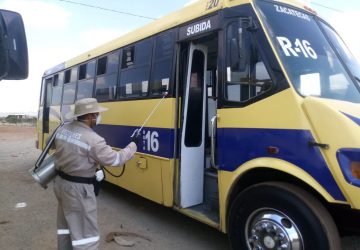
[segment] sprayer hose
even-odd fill
[[[124,174],[126,165],[124,164],[123,168],[120,174],[118,175],[116,175],[112,173],[107,169],[105,168],[107,167],[102,166],[100,167],[104,170],[110,175],[116,178],[118,178],[122,176]]]

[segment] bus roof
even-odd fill
[[[104,54],[148,37],[166,30],[188,22],[221,9],[253,2],[253,0],[219,0],[217,5],[212,4],[217,1],[211,0],[198,0],[192,4],[172,13],[162,17],[144,26],[91,50],[81,54],[71,59],[53,67],[45,71],[44,76],[46,76],[81,63],[97,57]],[[304,8],[304,3],[297,0],[276,0],[277,2],[281,2],[293,5],[297,7]]]

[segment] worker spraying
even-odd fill
[[[137,150],[137,144],[140,138],[140,129],[135,131],[131,137],[131,141],[122,151],[115,151],[108,145],[103,138],[92,130],[100,121],[101,117],[100,113],[106,111],[108,108],[101,107],[94,98],[87,98],[76,101],[75,105],[75,110],[73,116],[75,120],[60,127],[57,132],[54,141],[55,151],[54,155],[55,163],[55,167],[58,174],[54,181],[54,190],[58,203],[57,226],[58,250],[72,249],[76,250],[85,249],[90,250],[99,248],[99,233],[97,219],[97,207],[93,184],[100,181],[104,178],[104,174],[98,165],[109,166],[121,166],[126,162],[132,158]]]

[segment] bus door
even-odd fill
[[[61,107],[62,89],[63,89],[61,81],[62,81],[62,74],[56,74],[56,75],[46,78],[43,87],[44,88],[43,95],[46,95],[43,97],[42,107],[40,110],[39,129],[38,133],[42,134],[39,136],[40,142],[39,148],[45,148],[44,142],[46,142],[48,136],[53,133],[53,132],[60,123],[61,121],[61,113],[60,115]]]
[[[205,92],[207,56],[207,47],[191,43],[189,49],[188,64],[186,75],[186,80],[184,88],[183,121],[181,131],[180,176],[180,207],[185,208],[203,203],[204,174],[205,134],[205,110],[206,92]]]
[[[45,88],[44,93],[45,94],[43,106],[42,115],[42,131],[39,132],[43,135],[41,137],[40,148],[44,148],[46,140],[49,134],[50,118],[50,108],[51,104],[52,90],[53,78],[51,77],[52,78],[45,79],[45,84],[42,86]]]

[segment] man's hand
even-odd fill
[[[141,138],[141,135],[139,130],[137,129],[136,129],[131,136],[131,141],[135,143],[136,144],[138,144]]]
[[[101,170],[97,170],[95,174],[97,182],[98,181],[99,182],[103,180],[104,178],[104,174],[103,170],[99,169]]]

